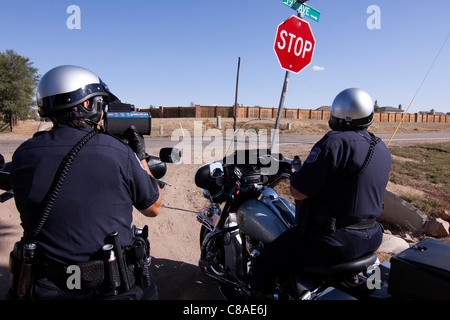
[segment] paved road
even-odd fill
[[[393,144],[396,142],[429,142],[446,141],[450,140],[450,133],[442,132],[438,132],[436,133],[399,133],[395,135],[391,142]],[[284,135],[279,137],[279,146],[304,144],[313,145],[323,137],[323,135]],[[174,147],[183,142],[182,137],[180,139],[175,141],[171,141],[171,138],[146,138],[146,145],[150,148]],[[205,139],[201,142],[201,138],[193,138],[192,143],[201,143],[205,147],[212,143],[215,140]],[[392,134],[377,134],[386,144],[392,138]],[[225,141],[225,137],[222,142],[224,146],[229,146],[229,141]],[[271,138],[269,137],[267,142],[270,144]],[[259,139],[257,143],[261,143]]]
[[[397,133],[393,138],[391,143],[398,141],[424,141],[429,142],[446,140],[450,140],[450,133],[442,132],[436,133]],[[284,136],[280,136],[280,145],[295,144],[314,144],[324,135],[286,135]],[[375,134],[379,137],[386,143],[392,138],[392,134]]]
[[[445,132],[438,132],[436,133],[399,133],[394,136],[392,143],[401,141],[412,142],[416,141],[419,142],[433,142],[437,141],[450,140],[450,134]],[[189,138],[184,139],[183,137],[173,141],[168,137],[146,137],[145,139],[147,148],[155,150],[165,147],[173,147],[178,146],[183,142],[189,145]],[[311,145],[317,142],[323,135],[284,135],[279,137],[279,145],[311,144]],[[0,153],[4,154],[7,160],[14,151],[24,140],[12,139],[10,140],[0,140]],[[190,142],[204,147],[209,145],[213,142],[215,138],[209,139],[203,138],[193,138]],[[393,134],[376,134],[386,143],[388,142],[392,135]],[[230,143],[224,140],[219,142],[226,146]],[[267,142],[270,143],[270,136]]]

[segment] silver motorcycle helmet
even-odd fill
[[[363,90],[356,88],[350,88],[344,90],[337,95],[332,104],[329,125],[332,130],[360,130],[369,127],[374,118],[374,106],[371,98],[369,94]]]
[[[82,120],[89,120],[97,123],[101,118],[101,114],[105,105],[112,101],[119,100],[109,90],[106,84],[94,73],[84,68],[71,65],[62,65],[54,68],[48,71],[41,79],[38,86],[36,96],[40,117],[48,117],[57,122],[77,119]],[[92,98],[92,102],[89,108],[83,107],[83,102]]]

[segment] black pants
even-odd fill
[[[383,231],[380,225],[376,224],[374,227],[363,230],[339,229],[330,235],[317,233],[314,237],[302,237],[297,226],[286,231],[282,234],[272,243],[255,259],[252,270],[252,280],[251,285],[253,290],[266,294],[273,293],[274,287],[274,282],[277,276],[303,266],[310,265],[330,265],[354,259],[376,250],[381,244]]]

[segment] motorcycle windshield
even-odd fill
[[[225,157],[232,155],[240,150],[258,150],[258,153],[263,154],[274,154],[279,152],[278,147],[278,129],[275,129],[275,121],[271,119],[252,119],[238,125],[240,126],[234,131],[227,131],[227,143]]]
[[[278,136],[278,129],[275,129],[275,121],[271,119],[251,119],[243,123],[234,131],[228,131],[226,140],[227,142],[225,155],[222,161],[225,164],[250,165],[258,165],[261,171],[260,174],[269,176],[278,174],[280,167],[283,166],[282,160],[287,160],[279,153]],[[229,133],[233,133],[232,137]]]

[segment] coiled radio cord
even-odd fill
[[[94,129],[84,136],[69,152],[64,158],[61,163],[54,177],[52,184],[43,201],[44,209],[39,221],[39,222],[31,234],[31,237],[34,238],[37,236],[43,227],[52,209],[58,195],[67,176],[72,164],[78,153],[82,148],[92,137],[98,133],[98,131]]]

